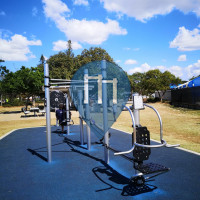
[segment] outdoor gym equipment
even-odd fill
[[[127,97],[129,96],[129,91],[125,90],[131,86],[125,87],[119,82],[126,84],[124,75],[119,73],[123,70],[119,69],[115,70],[115,65],[104,60],[95,64],[95,66],[91,63],[74,75],[74,79],[70,80],[65,80],[51,79],[52,82],[57,81],[53,83],[49,83],[48,65],[45,63],[45,94],[47,111],[49,110],[50,110],[49,95],[49,89],[70,89],[70,98],[79,111],[80,117],[80,136],[81,144],[84,144],[83,120],[87,123],[87,139],[88,151],[91,145],[90,129],[94,132],[99,139],[104,139],[104,159],[106,163],[109,163],[110,155],[110,149],[115,151],[114,155],[124,155],[133,152],[134,169],[137,171],[132,178],[133,183],[143,184],[145,180],[144,175],[157,172],[160,173],[168,171],[168,168],[157,164],[144,164],[143,162],[149,159],[151,152],[151,148],[168,147],[176,147],[180,145],[168,145],[163,138],[162,121],[158,111],[153,107],[143,103],[142,97],[138,95],[133,95],[133,106],[129,107],[125,106]],[[126,151],[120,152],[116,152],[116,150],[110,148],[109,143],[109,127],[116,121],[116,116],[112,116],[110,109],[114,108],[116,104],[118,117],[124,106],[128,110],[131,116],[133,126],[132,143],[132,148]],[[150,145],[150,133],[147,128],[140,125],[140,118],[139,113],[143,108],[148,107],[155,111],[159,119],[160,125],[160,144],[156,145]],[[51,130],[49,121],[50,115],[48,111],[47,114],[47,137],[48,157],[48,161],[51,162],[51,140],[50,136]],[[98,122],[98,114],[101,114],[102,121]],[[112,89],[112,96],[108,93]],[[116,74],[117,78],[112,76],[112,74]],[[92,103],[93,98],[97,101]],[[69,106],[69,102],[65,104]]]
[[[65,104],[66,100],[65,101],[65,96],[63,92],[58,90],[54,90],[56,91],[52,91],[50,94],[50,108],[52,112],[53,110],[53,112],[57,109],[59,108],[60,103],[61,103]]]
[[[126,151],[120,152],[115,152],[114,155],[121,155],[128,154],[132,152],[133,153],[134,161],[134,168],[136,171],[135,175],[132,176],[131,180],[138,185],[143,184],[145,180],[144,175],[157,173],[160,174],[169,170],[170,169],[159,164],[157,164],[152,163],[146,164],[142,163],[146,160],[148,160],[151,153],[151,148],[170,147],[176,147],[180,146],[179,144],[175,145],[168,145],[166,141],[163,138],[163,126],[161,117],[159,113],[154,107],[147,104],[144,104],[143,101],[142,96],[137,95],[139,94],[134,94],[133,97],[133,104],[131,107],[125,106],[129,112],[131,116],[133,126],[132,141],[132,148]],[[159,120],[160,126],[160,143],[156,145],[151,145],[150,142],[150,133],[147,128],[140,125],[140,110],[142,110],[146,108],[144,107],[148,107],[154,110]],[[149,180],[149,177],[145,178]]]
[[[63,122],[63,123],[67,125],[64,126],[67,126],[67,134],[71,133],[70,132],[70,128],[71,122],[73,123],[73,121],[71,119],[71,114],[70,110],[68,94],[58,90],[57,90],[50,92],[50,108],[52,112],[56,112],[57,109],[59,109],[59,105],[62,104],[65,106],[65,111],[64,115],[65,115]],[[56,126],[58,126],[58,122],[56,119]]]

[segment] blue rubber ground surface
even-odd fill
[[[79,126],[71,126],[71,135],[67,137],[67,141],[63,143],[63,137],[59,136],[55,131],[55,127],[52,127],[52,164],[46,162],[47,151],[46,150],[46,135],[45,128],[32,128],[15,131],[0,141],[0,200],[90,200],[121,200],[125,199],[144,200],[149,200],[153,199],[160,200],[200,200],[200,156],[189,153],[178,149],[166,148],[153,149],[150,158],[148,162],[156,162],[172,169],[168,172],[156,177],[151,181],[146,183],[147,188],[153,190],[149,192],[141,193],[134,188],[130,187],[129,179],[134,173],[133,167],[131,162],[118,156],[113,156],[113,152],[110,153],[110,165],[105,165],[104,160],[103,147],[92,133],[92,146],[91,151],[87,151],[84,146],[80,146],[79,139]],[[125,150],[129,148],[131,143],[131,136],[116,130],[111,130],[111,146],[121,150]]]

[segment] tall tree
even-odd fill
[[[44,58],[43,53],[40,58],[40,63],[43,64],[44,64],[45,60],[45,56]]]
[[[164,95],[169,88],[170,90],[170,84],[178,84],[182,82],[180,78],[177,77],[170,72],[168,71],[163,72],[165,73],[160,72],[160,70],[156,69],[155,70],[151,70],[145,73],[143,84],[144,84],[144,88],[149,95],[153,94],[154,92],[158,92],[159,96],[162,102],[162,100]]]
[[[99,47],[97,48],[91,47],[89,50],[85,49],[82,51],[81,55],[74,56],[74,54],[72,50],[71,42],[69,39],[67,47],[68,49],[64,52],[59,52],[59,53],[52,56],[48,59],[49,68],[50,72],[50,77],[52,78],[71,79],[74,73],[83,65],[93,61],[102,60],[104,59],[108,61],[113,62],[113,60],[107,52],[103,49]]]
[[[183,82],[182,81],[179,77],[176,77],[175,75],[168,71],[164,71],[166,72],[162,73],[160,79],[161,79],[160,82],[160,87],[158,91],[159,96],[162,102],[164,96],[166,92],[166,91],[170,89],[170,85],[172,84],[173,85],[177,85]]]
[[[33,68],[33,67],[30,69],[23,66],[22,65],[21,69],[15,72],[16,82],[16,86],[19,93],[25,95],[27,98],[27,105],[29,101],[29,99],[32,95],[33,99],[36,95],[40,95],[42,91],[43,82],[44,80],[43,78],[44,74],[37,68]]]
[[[7,66],[0,65],[0,97],[1,105],[2,107],[3,96],[5,93],[5,89],[3,85],[3,80],[5,77],[9,72],[9,70],[5,67]],[[0,58],[0,63],[2,63],[5,61],[1,59]]]
[[[161,87],[161,80],[162,72],[161,74],[160,70],[156,69],[154,70],[150,70],[147,72],[145,74],[143,83],[145,91],[148,93],[146,94],[152,95],[155,91],[159,91]]]
[[[85,49],[83,50],[81,54],[78,58],[79,60],[81,65],[83,65],[90,62],[100,60],[106,60],[112,62],[113,62],[113,60],[110,55],[106,52],[107,51],[99,47],[91,47],[89,50]]]
[[[128,76],[130,81],[131,87],[132,92],[136,92],[142,95],[145,95],[146,94],[145,91],[143,84],[144,84],[144,79],[145,75],[144,73],[136,72],[137,73],[133,73],[133,74]]]

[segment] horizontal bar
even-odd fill
[[[145,148],[159,148],[167,145],[166,141],[164,140],[162,140],[163,143],[156,145],[146,145],[135,143],[133,145],[131,149],[127,151],[114,153],[114,155],[118,155],[131,153],[134,149],[136,145],[137,146]]]

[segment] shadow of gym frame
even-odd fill
[[[58,136],[63,137],[63,142],[60,142],[56,144],[53,144],[52,147],[60,145],[67,144],[70,149],[71,150],[65,150],[57,151],[53,150],[52,152],[56,153],[60,153],[63,152],[68,153],[73,152],[83,156],[101,163],[101,165],[93,168],[92,171],[96,178],[105,185],[105,188],[99,189],[98,189],[94,192],[104,192],[104,191],[113,189],[118,191],[120,192],[122,196],[133,196],[148,192],[151,192],[158,187],[155,186],[147,183],[153,180],[150,180],[143,185],[139,186],[134,183],[130,181],[130,179],[124,176],[115,170],[101,159],[98,158],[89,154],[90,153],[82,152],[81,149],[86,150],[87,149],[83,146],[80,145],[82,144],[78,141],[74,141],[68,138],[63,136],[62,134],[58,134]],[[36,156],[44,161],[48,162],[47,158],[42,155],[41,153],[47,153],[46,146],[45,147],[41,147],[36,149],[32,149],[28,148],[27,151],[28,151],[34,156]],[[102,143],[94,142],[93,145],[97,144],[98,145],[103,145]],[[53,133],[60,133],[57,131],[53,131]],[[121,188],[120,185],[123,185],[123,188]],[[120,187],[115,186],[116,184]]]

